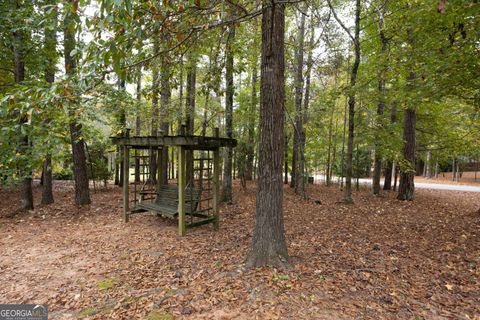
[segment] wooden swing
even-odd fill
[[[156,136],[136,136],[130,137],[128,128],[123,136],[112,137],[112,142],[121,148],[124,174],[123,179],[123,201],[124,221],[128,223],[130,214],[151,211],[163,216],[171,218],[178,218],[179,235],[183,236],[187,228],[209,223],[213,223],[215,230],[219,225],[219,212],[218,208],[220,163],[219,148],[224,147],[235,147],[237,143],[236,139],[220,138],[218,128],[214,128],[214,137],[185,135],[185,126],[181,126],[181,134],[174,136],[167,136],[160,134]],[[163,149],[168,147],[176,147],[178,156],[177,178],[177,184],[160,184]],[[143,183],[141,188],[137,191],[137,182],[134,183],[134,199],[130,202],[130,159],[132,155],[131,150],[134,150],[135,165],[140,166]],[[152,158],[158,162],[156,174],[148,171]],[[199,157],[193,157],[196,153]]]

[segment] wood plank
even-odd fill
[[[190,228],[206,224],[211,223],[215,223],[215,217],[211,217],[207,218],[191,222],[186,225],[189,229]]]

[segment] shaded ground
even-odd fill
[[[300,201],[287,186],[285,192],[285,221],[289,251],[296,265],[290,270],[261,269],[245,271],[242,264],[250,244],[254,218],[254,186],[250,184],[247,192],[235,188],[235,204],[222,207],[221,230],[215,233],[210,225],[188,230],[186,237],[179,239],[175,222],[150,214],[133,216],[129,224],[121,222],[121,197],[119,188],[93,194],[94,205],[79,212],[73,205],[71,190],[66,187],[56,194],[56,204],[10,218],[0,218],[0,279],[0,303],[48,303],[52,319],[90,318],[95,319],[168,319],[177,318],[202,319],[423,319],[480,319],[480,229],[480,194],[434,190],[418,190],[415,203],[395,201],[393,193],[374,198],[367,192],[356,192],[354,206],[335,203],[342,195],[336,188],[311,187],[311,201]],[[0,217],[9,215],[17,198],[16,193],[3,190],[0,194]],[[313,200],[320,200],[322,204],[315,204]]]

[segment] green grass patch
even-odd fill
[[[108,290],[112,288],[117,284],[117,280],[113,278],[105,278],[97,283],[97,286],[99,290]]]
[[[166,312],[162,312],[157,310],[153,310],[148,314],[147,319],[148,320],[174,320],[174,318],[172,314]]]
[[[83,317],[89,317],[95,315],[97,313],[97,309],[92,307],[88,307],[80,312],[80,316]]]
[[[290,280],[290,277],[287,275],[274,275],[272,278],[273,281],[275,282],[286,281]]]

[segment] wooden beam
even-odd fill
[[[179,195],[178,202],[178,219],[179,235],[184,237],[186,228],[185,221],[185,195],[186,173],[186,158],[185,151],[183,147],[179,147],[178,150],[178,197]]]
[[[165,146],[182,146],[189,147],[192,149],[208,149],[213,150],[219,147],[235,147],[238,142],[234,139],[215,137],[189,136],[141,136],[127,137],[117,136],[115,137],[111,137],[113,144],[120,145],[127,145],[133,147],[142,148]]]
[[[215,218],[213,217],[206,217],[208,218],[201,219],[187,224],[186,226],[187,228],[191,228],[199,226],[210,223],[215,223]]]

